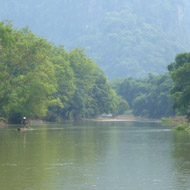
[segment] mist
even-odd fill
[[[116,78],[137,77],[146,77],[148,73],[161,74],[167,72],[167,65],[173,61],[177,53],[189,51],[190,43],[190,38],[188,34],[190,33],[190,14],[188,10],[190,9],[190,3],[186,0],[161,0],[157,0],[153,1],[149,0],[108,0],[104,1],[98,0],[83,0],[79,1],[69,0],[31,0],[23,1],[25,0],[4,1],[0,0],[1,5],[0,20],[9,19],[15,27],[21,28],[27,26],[36,34],[47,39],[57,45],[63,45],[68,50],[78,47],[84,48],[86,54],[96,62],[103,69],[110,80]]]

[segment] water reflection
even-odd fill
[[[190,133],[184,132],[174,132],[173,134],[174,138],[175,148],[173,152],[173,156],[175,160],[174,165],[176,170],[175,173],[174,173],[177,184],[178,185],[176,189],[180,189],[185,190],[188,188],[186,187],[190,187],[190,180],[189,182],[190,176]]]
[[[154,123],[114,122],[107,123],[91,122],[82,122],[78,123],[59,124],[42,126],[34,126],[34,131],[19,132],[12,128],[4,128],[0,130],[0,187],[4,190],[18,190],[22,189],[31,190],[41,189],[50,190],[60,190],[64,189],[73,190],[117,190],[122,189],[139,190],[161,190],[183,190],[187,189],[190,185],[187,179],[190,177],[189,149],[190,144],[188,135],[178,135]]]

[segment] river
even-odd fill
[[[76,122],[74,123],[56,124],[36,125],[32,126],[34,130],[25,132],[16,130],[17,126],[12,125],[4,127],[0,125],[0,189],[3,190],[188,190],[190,186],[190,134],[183,132],[172,132],[169,127],[163,127],[158,123],[146,122]]]

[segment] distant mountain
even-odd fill
[[[135,77],[143,77],[151,72],[157,74],[165,72],[168,64],[174,60],[176,53],[190,51],[190,0],[103,0],[82,0],[78,1],[74,0],[12,0],[7,1],[0,0],[1,7],[0,16],[0,20],[7,19],[13,20],[13,25],[20,28],[28,25],[34,33],[44,37],[56,44],[63,44],[67,50],[79,46],[84,48],[88,56],[90,57],[104,69],[109,79],[132,76]]]

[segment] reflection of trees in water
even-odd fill
[[[78,184],[92,183],[97,173],[97,161],[100,165],[104,164],[104,159],[111,147],[114,146],[114,141],[117,141],[117,130],[113,133],[107,133],[105,128],[99,131],[98,123],[91,124],[89,123],[84,124],[77,123],[74,125],[61,126],[53,125],[46,128],[46,126],[39,126],[36,130],[24,132],[18,132],[16,129],[11,132],[6,132],[0,135],[0,176],[4,176],[0,180],[1,187],[18,190],[28,187],[32,189],[56,189],[56,187],[65,187],[76,186],[77,189]],[[7,181],[12,178],[12,184]]]
[[[175,142],[174,148],[173,155],[175,163],[175,167],[176,171],[174,174],[176,176],[176,180],[180,186],[178,189],[179,190],[183,189],[186,190],[190,185],[189,178],[190,180],[190,133],[184,132],[175,132],[174,135],[174,144]]]

